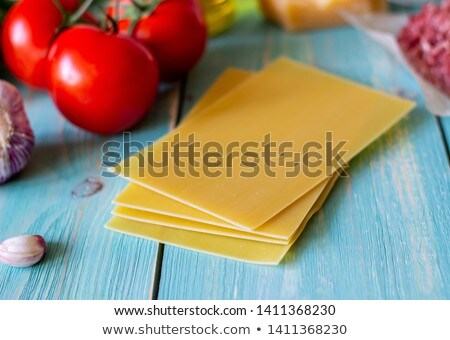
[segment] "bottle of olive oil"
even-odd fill
[[[200,0],[205,14],[208,30],[208,35],[213,36],[217,35],[228,29],[232,24],[235,18],[235,13],[236,7],[235,0]]]

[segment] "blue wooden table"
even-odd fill
[[[90,134],[73,127],[62,118],[46,94],[21,87],[37,142],[30,164],[20,176],[0,188],[0,239],[22,234],[42,234],[49,243],[49,252],[43,262],[31,268],[19,269],[0,265],[0,298],[7,299],[351,299],[450,299],[450,172],[449,163],[450,119],[435,118],[423,106],[423,99],[413,78],[381,48],[350,27],[295,34],[288,34],[265,22],[252,8],[240,12],[235,26],[225,34],[211,40],[203,60],[188,76],[186,80],[163,90],[158,101],[144,122],[132,131],[132,138],[144,142],[155,140],[169,131],[192,106],[222,71],[229,66],[257,70],[279,56],[284,55],[390,93],[405,93],[416,98],[419,105],[410,115],[369,147],[351,163],[350,178],[340,179],[323,208],[310,222],[306,230],[282,263],[277,267],[253,265],[202,254],[114,233],[102,228],[110,216],[112,198],[126,185],[126,181],[104,179],[104,189],[90,198],[72,198],[71,191],[78,183],[91,176],[98,177],[101,171],[101,145],[109,139],[120,140],[120,136],[102,137]]]

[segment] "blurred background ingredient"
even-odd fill
[[[398,41],[401,48],[408,61],[418,73],[450,97],[450,0],[444,0],[441,5],[431,3],[427,4],[415,15],[413,15],[398,37]]]
[[[209,36],[215,36],[227,30],[233,23],[235,19],[236,5],[235,0],[201,0],[201,4],[203,8],[207,24],[208,32]]]
[[[280,25],[287,31],[295,31],[315,28],[330,27],[345,24],[338,12],[342,10],[357,13],[377,12],[386,10],[386,0],[289,0],[259,0],[260,6],[267,19]]]

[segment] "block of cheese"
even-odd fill
[[[339,11],[346,11],[356,13],[378,12],[386,9],[386,0],[259,0],[260,6],[267,19],[271,21],[280,24],[286,31],[294,31],[334,26],[343,24],[344,21],[339,14]]]
[[[167,227],[135,221],[115,216],[104,226],[114,231],[159,242],[209,254],[257,264],[276,265],[280,263],[283,258],[300,235],[311,217],[320,209],[329,192],[324,192],[319,198],[300,225],[296,233],[289,243],[285,245],[268,243],[217,235],[201,233],[192,231]]]
[[[330,144],[334,146],[345,140],[346,154],[341,158],[347,162],[406,114],[415,106],[412,102],[385,94],[320,71],[314,68],[281,58],[245,81],[213,104],[184,123],[177,129],[153,145],[150,153],[148,149],[142,150],[142,157],[130,157],[128,166],[121,164],[116,170],[133,182],[243,228],[256,229],[301,197],[327,178],[327,165],[324,161],[316,167],[317,176],[311,176],[301,173],[295,176],[286,176],[287,168],[282,163],[274,166],[270,175],[263,171],[251,177],[243,177],[239,159],[235,159],[230,173],[225,172],[213,178],[201,170],[198,176],[178,176],[179,168],[173,164],[173,157],[168,159],[168,175],[162,178],[149,175],[156,170],[148,158],[152,155],[153,161],[160,162],[164,143],[176,143],[175,138],[186,142],[194,131],[196,141],[201,145],[213,141],[225,147],[233,143],[245,143],[249,141],[263,141],[270,132],[272,142],[278,145],[287,141],[293,144],[293,150],[299,150],[307,143],[313,141],[322,145]],[[325,159],[325,148],[318,150],[319,156]],[[331,140],[326,140],[325,130],[332,133]],[[262,146],[256,150],[260,155],[263,151]],[[186,173],[189,169],[180,169]]]

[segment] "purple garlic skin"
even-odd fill
[[[34,135],[29,122],[25,111],[21,94],[15,86],[5,81],[0,80],[0,184],[4,183],[23,169],[29,161],[31,155],[31,151],[34,145]]]
[[[17,267],[28,267],[33,265],[40,261],[46,252],[46,243],[43,237],[39,235],[25,235],[7,239],[0,244],[0,262]]]

